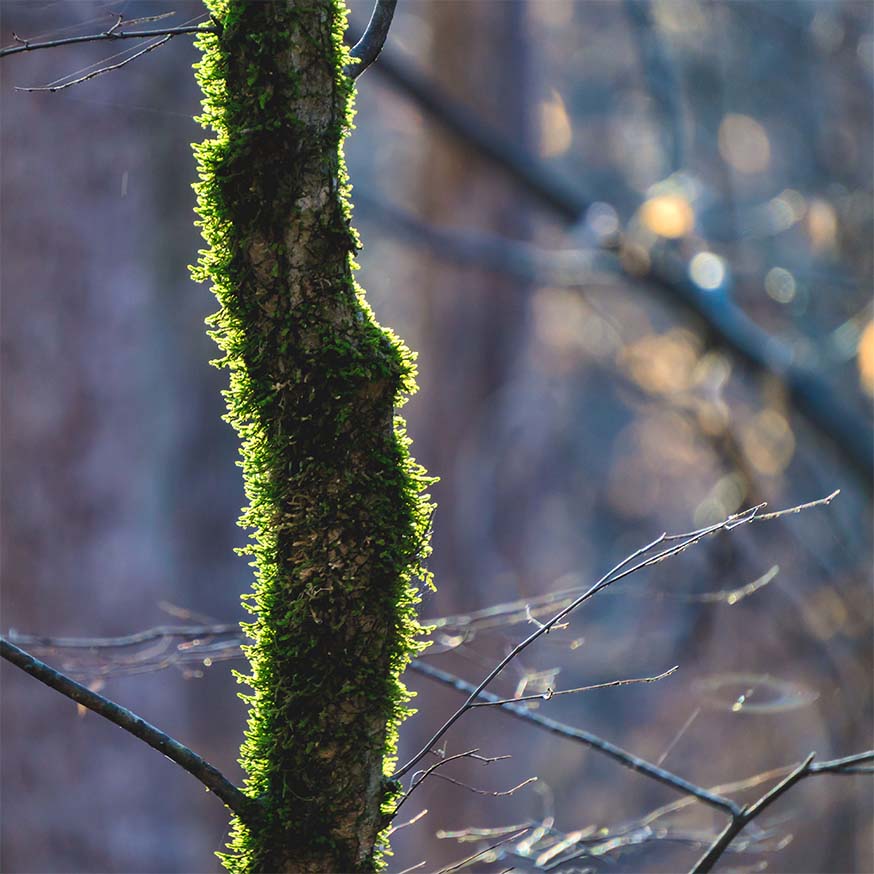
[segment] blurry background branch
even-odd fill
[[[667,299],[703,322],[709,340],[729,349],[759,373],[775,377],[785,384],[794,408],[837,450],[841,458],[856,472],[864,486],[870,490],[874,471],[874,457],[871,449],[874,437],[870,423],[852,412],[812,369],[795,363],[793,353],[749,318],[731,299],[730,269],[716,292],[704,289],[690,276],[690,263],[666,243],[656,244],[641,258],[641,247],[631,235],[609,235],[604,244],[618,252],[617,267],[634,281],[647,281]],[[387,81],[478,155],[506,172],[519,187],[561,217],[571,228],[582,222],[591,203],[580,191],[529,154],[496,134],[479,118],[444,93],[410,65],[390,51],[385,53],[377,68]]]
[[[670,173],[680,172],[685,165],[684,135],[681,87],[659,30],[653,17],[651,0],[624,0],[624,7],[630,23],[637,50],[637,54],[660,119],[660,130]]]

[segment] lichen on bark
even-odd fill
[[[212,283],[221,308],[211,319],[212,333],[224,354],[218,363],[230,371],[227,418],[239,433],[248,505],[240,523],[250,529],[255,582],[245,601],[254,618],[247,630],[249,724],[240,759],[247,773],[246,791],[260,800],[265,814],[258,825],[235,821],[225,863],[230,871],[368,871],[380,866],[380,834],[395,791],[384,777],[392,766],[397,728],[408,711],[400,675],[418,645],[417,586],[431,582],[421,563],[427,553],[430,505],[423,491],[429,480],[409,455],[407,437],[394,411],[414,389],[414,357],[394,335],[377,324],[352,274],[358,239],[351,226],[342,142],[351,125],[352,83],[342,71],[349,58],[341,40],[347,14],[338,0],[209,0],[221,32],[200,37],[202,56],[196,70],[204,95],[202,122],[214,135],[195,147],[199,167],[198,210],[207,245],[194,276]]]

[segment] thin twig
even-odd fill
[[[537,781],[539,779],[535,776],[527,778],[508,790],[499,791],[485,790],[477,788],[456,779],[440,773],[435,773],[432,775],[479,795],[494,797],[504,797],[512,795],[521,788]]]
[[[507,703],[499,705],[501,710],[556,735],[585,745],[600,752],[623,766],[664,784],[685,795],[693,796],[708,805],[732,814],[741,812],[741,807],[733,801],[695,785],[672,773],[648,762],[589,732],[569,726],[517,704]],[[411,662],[410,667],[414,671],[466,694],[472,693],[475,688],[473,684],[417,659]],[[499,701],[498,696],[486,691],[480,691],[478,696],[486,700]]]
[[[426,808],[421,811],[413,817],[405,822],[398,825],[392,825],[385,834],[386,837],[389,837],[396,832],[402,829],[414,824],[428,813],[428,809]]]
[[[236,787],[212,765],[178,741],[153,726],[131,711],[102,696],[69,678],[0,637],[0,655],[30,675],[84,707],[100,715],[141,740],[173,761],[197,779],[218,797],[245,822],[254,822],[258,815],[258,803]]]
[[[661,766],[670,754],[680,740],[685,734],[697,718],[701,711],[701,707],[696,707],[692,712],[683,725],[674,736],[656,761],[656,765]]]
[[[345,69],[346,74],[354,80],[358,78],[378,57],[385,43],[395,10],[397,0],[376,0],[371,17],[363,35],[351,50],[352,62]]]
[[[759,512],[766,504],[760,504],[739,513],[730,515],[721,522],[681,535],[669,535],[665,533],[625,558],[594,584],[513,648],[489,673],[472,692],[466,702],[452,714],[430,739],[424,747],[394,773],[394,777],[398,778],[414,767],[443,736],[472,706],[476,698],[505,668],[516,657],[569,614],[600,591],[624,578],[679,554],[707,537],[721,531],[730,531],[756,520]],[[767,519],[773,519],[805,509],[829,504],[838,495],[837,491],[825,498],[768,514]],[[649,553],[657,546],[666,541],[678,542],[634,564],[635,560]]]
[[[140,39],[148,39],[165,36],[171,38],[179,35],[205,33],[218,33],[218,27],[207,25],[184,26],[140,31],[122,31],[114,29],[117,24],[108,30],[97,34],[92,34],[40,42],[32,42],[15,37],[19,44],[0,49],[0,58],[22,52],[59,47],[75,44],[111,40]],[[149,20],[153,17],[149,17],[135,21]]]
[[[547,701],[559,696],[586,692],[600,689],[617,687],[638,684],[652,683],[670,676],[678,670],[677,665],[658,675],[641,678],[634,678],[617,680],[565,690],[554,690],[550,688],[546,692],[506,699],[501,699],[494,701],[473,702],[470,707],[497,706],[509,703],[516,703],[530,701]]]
[[[459,870],[480,857],[486,853],[490,852],[509,842],[514,841],[530,830],[530,828],[526,828],[515,834],[509,836],[495,843],[484,849],[477,852],[454,864],[439,870],[436,874],[448,874],[451,872]]]
[[[101,67],[84,75],[59,85],[33,86],[29,87],[15,86],[15,91],[28,92],[49,92],[53,93],[80,84],[104,74],[121,68],[142,56],[169,42],[172,36],[168,35],[156,42],[146,46],[121,62]]]

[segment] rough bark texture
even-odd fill
[[[427,537],[427,504],[420,494],[425,480],[409,455],[394,409],[413,388],[413,356],[394,336],[377,325],[351,275],[357,238],[350,225],[341,144],[350,123],[351,84],[341,70],[348,59],[341,43],[346,14],[335,0],[279,0],[270,3],[229,0],[212,6],[223,27],[220,37],[204,37],[198,75],[205,94],[205,121],[218,135],[196,148],[200,163],[199,210],[209,248],[198,267],[199,277],[211,280],[222,307],[211,322],[230,374],[229,419],[240,433],[248,504],[241,523],[252,529],[256,583],[246,603],[256,617],[250,626],[250,721],[242,753],[249,792],[264,802],[264,822],[253,828],[237,821],[226,865],[234,871],[324,872],[369,870],[379,865],[378,836],[386,824],[382,811],[394,793],[383,777],[407,697],[398,677],[415,646],[414,577],[423,578],[419,564]]]

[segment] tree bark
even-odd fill
[[[196,275],[210,280],[222,306],[211,322],[230,374],[228,419],[240,432],[248,505],[240,523],[251,529],[256,582],[246,601],[255,618],[249,626],[250,719],[241,759],[248,774],[247,791],[262,801],[264,816],[259,824],[236,822],[226,864],[233,871],[325,872],[370,870],[379,865],[378,840],[394,790],[384,777],[407,696],[398,678],[416,644],[414,578],[427,579],[419,565],[427,540],[428,512],[422,472],[409,457],[401,424],[394,424],[394,409],[414,387],[412,355],[394,336],[377,325],[352,275],[357,238],[350,221],[341,143],[349,127],[352,84],[342,71],[348,57],[341,40],[346,14],[337,0],[279,0],[267,3],[229,0],[213,4],[223,32],[201,39],[204,56],[197,72],[205,94],[204,119],[218,134],[196,148],[199,161],[198,207],[209,248],[203,255]]]

